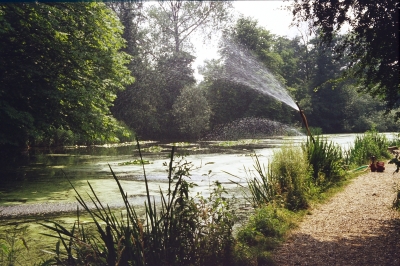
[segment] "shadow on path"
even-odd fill
[[[382,225],[378,228],[371,229],[370,232],[366,232],[361,235],[353,235],[349,233],[339,236],[331,236],[332,240],[322,241],[316,239],[307,234],[294,234],[281,248],[280,252],[275,257],[276,265],[387,265],[400,266],[400,219],[393,219],[388,221],[382,221]]]

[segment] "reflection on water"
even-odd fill
[[[139,159],[139,151],[134,143],[127,145],[80,147],[72,147],[50,150],[31,149],[28,153],[20,154],[2,154],[0,173],[1,180],[0,195],[0,205],[11,205],[35,203],[75,202],[75,193],[65,177],[71,180],[72,184],[81,192],[88,191],[87,180],[93,186],[95,191],[110,204],[114,201],[119,199],[118,189],[111,175],[110,166],[121,181],[124,188],[132,198],[140,201],[145,194],[142,166],[133,164],[121,165],[121,163],[128,162]],[[256,153],[265,165],[275,149],[286,143],[300,144],[307,139],[303,136],[295,136],[291,137],[280,137],[258,140],[246,140],[235,142],[215,142],[177,143],[177,154],[183,155],[183,160],[193,163],[194,168],[191,172],[191,180],[198,185],[194,192],[207,192],[210,184],[218,180],[229,190],[238,190],[237,182],[245,185],[245,168],[251,170],[253,166],[253,160],[250,154]],[[165,186],[167,179],[167,169],[163,164],[169,161],[169,155],[172,143],[147,142],[141,145],[144,160],[149,160],[150,164],[145,165],[146,174],[150,182],[151,193],[158,195],[159,188]],[[344,134],[342,135],[326,135],[328,139],[346,148],[353,144],[356,134]],[[232,174],[241,178],[234,178]]]

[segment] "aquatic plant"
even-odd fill
[[[268,165],[268,168],[261,164],[257,155],[253,155],[254,161],[254,171],[246,169],[248,190],[244,190],[247,200],[255,207],[260,207],[267,205],[274,204],[292,210],[306,209],[308,206],[306,193],[309,176],[309,167],[305,156],[301,148],[291,145],[287,145],[275,151],[271,160]]]
[[[21,226],[16,225],[14,228],[8,229],[0,234],[0,265],[20,265],[27,261],[29,248],[26,241],[25,237],[27,229],[27,226]]]
[[[221,195],[225,192],[219,182],[208,198],[198,196],[197,200],[190,196],[190,191],[194,184],[188,181],[192,164],[182,159],[175,161],[174,155],[175,149],[173,146],[168,166],[168,188],[166,194],[160,189],[160,196],[161,206],[151,199],[145,169],[142,163],[146,189],[145,213],[143,218],[137,213],[135,208],[130,204],[128,197],[111,168],[110,170],[119,188],[124,204],[124,211],[117,215],[115,210],[101,203],[89,182],[91,193],[89,205],[76,190],[78,202],[90,215],[95,227],[95,232],[91,234],[88,228],[84,227],[79,221],[79,211],[77,221],[69,231],[58,223],[53,221],[46,221],[52,224],[41,224],[51,230],[57,235],[46,234],[49,236],[58,238],[54,261],[59,265],[93,264],[98,265],[186,265],[221,264],[229,259],[230,248],[233,242],[232,229],[234,222],[234,214],[227,199]],[[138,144],[139,153],[142,161],[141,150]]]
[[[118,164],[119,166],[130,165],[137,165],[148,164],[152,163],[148,160],[141,160],[135,159],[137,160],[130,161],[119,163]]]

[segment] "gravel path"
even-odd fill
[[[275,251],[274,256],[277,265],[400,265],[400,213],[391,209],[392,203],[396,195],[394,189],[395,185],[400,183],[400,173],[392,174],[395,169],[394,165],[387,165],[384,173],[369,172],[354,179],[344,190],[333,197],[328,203],[319,206],[312,210],[310,215],[306,217],[300,225],[283,245]]]

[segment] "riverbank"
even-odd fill
[[[384,173],[368,172],[354,179],[343,191],[338,193],[325,204],[315,207],[299,226],[290,236],[284,244],[273,252],[276,265],[400,265],[400,212],[391,209],[392,204],[395,197],[395,185],[400,186],[400,173],[393,174],[396,166],[386,164],[386,169]]]

